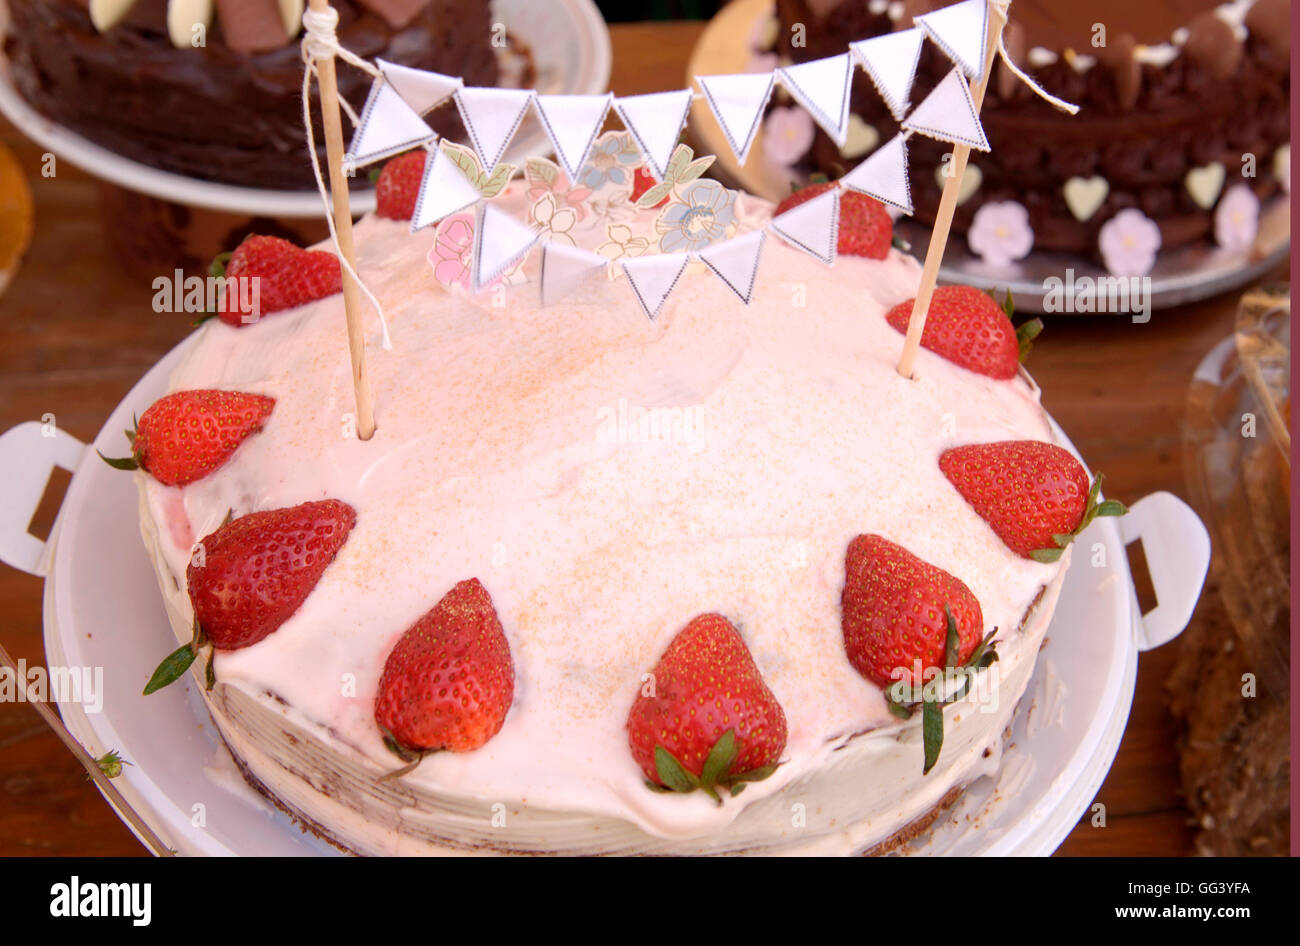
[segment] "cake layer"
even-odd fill
[[[202,48],[175,48],[166,34],[162,0],[142,0],[130,19],[101,34],[92,25],[84,3],[69,0],[12,3],[5,53],[18,91],[43,115],[113,152],[164,171],[247,187],[305,189],[314,185],[304,137],[301,98],[303,61],[297,40],[263,53],[242,54],[223,43],[218,16]],[[468,85],[496,85],[499,66],[491,42],[491,13],[487,0],[430,0],[408,25],[396,30],[353,0],[337,0],[339,43],[368,61],[377,58],[462,77]],[[338,69],[339,92],[360,112],[372,80],[351,67]],[[464,132],[453,105],[437,108],[428,121],[440,133],[457,139]],[[324,164],[324,143],[318,115],[316,134]]]
[[[357,226],[358,268],[389,314],[393,349],[368,348],[378,430],[368,443],[349,433],[354,394],[338,295],[240,328],[209,322],[170,381],[173,389],[219,387],[275,396],[272,419],[217,472],[180,490],[142,476],[142,522],[178,634],[188,640],[191,617],[183,577],[192,545],[227,517],[331,496],[353,505],[358,524],[302,608],[261,643],[217,656],[210,708],[231,747],[268,790],[349,849],[375,854],[453,847],[546,851],[863,850],[924,814],[950,791],[996,763],[997,743],[1030,674],[1064,569],[1015,556],[939,472],[938,455],[955,444],[1054,436],[1027,378],[995,382],[922,350],[913,381],[895,371],[903,337],[884,321],[886,308],[914,294],[920,267],[897,251],[882,261],[842,256],[832,269],[769,237],[749,307],[700,264],[692,263],[655,321],[646,320],[624,279],[595,278],[556,306],[536,305],[536,259],[523,268],[529,282],[474,297],[434,282],[428,260],[435,234],[369,216]],[[940,765],[923,777],[918,718],[902,725],[846,658],[839,620],[845,549],[856,534],[878,532],[964,581],[980,601],[987,628],[999,627],[1001,684],[986,705],[955,704]],[[651,793],[629,751],[624,723],[645,673],[691,617],[716,610],[733,621],[789,720],[788,748],[776,774],[719,806],[704,796]],[[456,583],[474,576],[486,587],[500,616],[515,664],[515,700],[500,732],[476,752],[433,754],[402,779],[377,781],[400,763],[384,747],[372,713],[377,681],[394,641]],[[740,195],[735,212],[741,231],[764,224],[771,205]],[[498,204],[523,218],[523,183],[513,183]]]

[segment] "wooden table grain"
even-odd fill
[[[52,411],[67,431],[88,442],[130,387],[189,330],[184,318],[153,313],[149,283],[122,273],[106,240],[98,188],[91,178],[62,161],[54,178],[41,177],[41,150],[0,121],[0,138],[16,151],[29,178],[36,205],[36,237],[16,280],[0,298],[0,431]],[[1147,325],[1115,317],[1053,319],[1034,351],[1031,368],[1044,389],[1043,401],[1094,467],[1105,470],[1110,495],[1129,502],[1157,490],[1185,493],[1180,434],[1187,388],[1198,360],[1231,331],[1236,294],[1155,314]],[[145,853],[30,706],[0,703],[0,855],[128,855]],[[1192,834],[1179,789],[1175,750],[1176,728],[1161,690],[1180,646],[1176,642],[1141,657],[1134,707],[1119,755],[1096,800],[1106,805],[1106,826],[1098,829],[1085,818],[1060,849],[1064,855],[1181,855],[1190,852]],[[614,25],[613,91],[626,95],[680,87],[690,52],[703,27],[699,22]],[[0,565],[0,639],[16,658],[42,662],[41,580]],[[1194,621],[1223,621],[1222,612],[1207,595]]]

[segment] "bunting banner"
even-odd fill
[[[345,158],[345,165],[350,169],[364,166],[412,149],[436,138],[436,134],[386,80],[381,76],[375,80],[371,87]]]
[[[529,89],[466,87],[459,78],[376,59],[373,67],[349,53],[343,59],[375,76],[345,157],[347,171],[420,147],[428,152],[411,223],[412,232],[434,227],[435,245],[430,254],[437,281],[473,292],[526,281],[522,264],[534,245],[542,244],[537,275],[541,303],[552,304],[600,273],[625,280],[649,320],[657,318],[691,262],[698,262],[745,305],[753,298],[769,230],[791,246],[829,265],[835,264],[842,189],[865,194],[905,213],[912,213],[907,140],[913,133],[986,152],[990,147],[971,96],[971,85],[983,76],[990,0],[964,0],[914,18],[912,27],[850,43],[845,52],[760,73],[697,76],[693,79],[740,165],[747,161],[778,84],[841,147],[848,135],[851,85],[859,65],[902,129],[870,152],[832,187],[758,226],[743,225],[737,193],[702,175],[713,157],[697,157],[678,141],[695,93],[690,88],[632,96],[539,94]],[[530,208],[525,222],[490,203],[507,186],[515,167],[500,163],[532,107],[554,150],[555,161],[530,156],[522,162]],[[918,105],[910,101],[922,49],[928,39],[954,66]],[[452,99],[466,128],[470,148],[441,142],[422,116]],[[1038,96],[1067,112],[1075,108],[1050,95],[1019,70],[999,45],[1005,64]],[[620,201],[632,212],[607,220],[595,207],[617,206]],[[601,133],[612,109],[624,130]]]
[[[977,81],[984,75],[985,39],[988,26],[988,6],[986,0],[964,0],[930,13],[914,17],[914,22],[972,81]]]
[[[476,203],[481,195],[478,189],[440,147],[434,146],[426,157],[424,171],[411,222],[411,231],[414,232],[439,222],[443,219]]]
[[[461,87],[454,92],[455,100],[472,146],[479,158],[484,170],[489,173],[496,167],[533,101],[535,93],[529,90],[471,87]]]
[[[916,132],[941,141],[967,145],[973,149],[986,152],[990,149],[967,83],[959,68],[953,68],[921,103],[917,105],[902,123],[904,131]]]
[[[850,47],[867,73],[894,118],[901,122],[910,105],[909,99],[925,36],[924,31],[918,27],[851,43]]]
[[[852,60],[848,52],[840,55],[779,68],[774,73],[785,89],[812,117],[838,146],[842,147],[847,139],[850,92],[853,71]]]
[[[744,166],[774,86],[773,74],[733,75],[697,76],[707,103],[718,122],[738,163]]]
[[[422,116],[449,98],[464,85],[462,79],[388,62],[382,59],[375,59],[376,63],[386,81],[393,89],[417,114]]]
[[[689,109],[692,96],[690,90],[666,92],[615,98],[614,108],[627,129],[632,135],[646,159],[656,180],[663,181],[668,162],[675,148]]]
[[[873,197],[910,215],[913,211],[909,188],[906,137],[900,133],[873,152],[840,181],[848,188]]]
[[[613,99],[612,93],[600,95],[538,95],[534,100],[534,104],[559,161],[572,182],[576,180],[604,123]]]

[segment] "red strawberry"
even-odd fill
[[[378,216],[399,220],[408,220],[412,218],[423,177],[427,153],[425,149],[419,148],[393,158],[387,162],[380,173],[375,188],[377,205],[376,212]]]
[[[374,716],[390,747],[401,756],[432,750],[471,751],[484,745],[500,731],[513,699],[514,671],[509,647],[489,594],[476,578],[458,583],[428,612],[404,633],[388,656],[379,685]]]
[[[775,770],[786,744],[787,726],[783,710],[765,683],[739,633],[724,617],[710,613],[694,618],[670,643],[629,713],[627,724],[631,754],[654,788],[685,792],[700,788],[720,802],[716,787],[729,786],[733,795],[742,789],[745,782],[765,779]]]
[[[1126,509],[1113,499],[1098,503],[1100,476],[1095,480],[1090,490],[1088,473],[1067,450],[1053,444],[1024,440],[962,446],[943,452],[938,464],[947,478],[1010,549],[1022,556],[1045,562],[1058,560],[1064,547],[1097,516],[1123,515]]]
[[[958,662],[964,664],[982,640],[983,616],[977,599],[960,579],[920,559],[902,547],[878,535],[858,535],[848,547],[845,566],[845,584],[841,599],[843,632],[847,656],[857,672],[883,689],[893,685],[895,669],[902,668],[903,678],[917,685],[913,665],[919,660],[922,671],[945,666],[947,635],[946,607],[953,615],[960,643]]]
[[[942,286],[934,290],[921,340],[921,346],[964,368],[1000,380],[1014,378],[1017,373],[1020,355],[1020,341],[1007,313],[987,294],[970,286]],[[886,315],[888,323],[901,333],[906,333],[914,301],[911,299],[892,308]]]
[[[136,430],[126,432],[132,443],[132,457],[119,459],[102,458],[117,469],[143,468],[165,485],[183,486],[202,478],[222,466],[249,435],[261,429],[276,403],[273,398],[261,395],[219,390],[193,390],[171,393],[152,404],[139,419]]]
[[[286,508],[251,513],[225,524],[201,541],[187,568],[188,591],[199,628],[217,649],[230,650],[251,646],[269,635],[297,611],[345,542],[357,518],[352,506],[336,500],[323,500]]]
[[[635,169],[633,189],[629,198],[630,202],[634,203],[653,187],[659,183],[645,166],[640,166]],[[659,202],[655,204],[654,208],[663,207],[670,199],[670,195],[666,194]]]
[[[221,320],[236,326],[257,321],[261,316],[302,305],[340,292],[342,288],[340,262],[333,253],[322,251],[307,251],[279,237],[253,235],[246,238],[232,254],[223,274],[227,279],[241,282],[228,284],[218,311]]]
[[[837,247],[837,254],[862,256],[880,260],[886,258],[891,248],[893,236],[892,221],[883,204],[871,197],[846,189],[840,196],[840,216]],[[774,215],[782,213],[837,186],[834,182],[824,182],[807,186],[786,197],[777,207]]]

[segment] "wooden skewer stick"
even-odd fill
[[[904,377],[911,378],[939,269],[949,236],[950,229],[970,151],[969,145],[959,144],[954,147],[950,175],[946,178],[925,259],[919,287],[910,316],[905,340],[897,370]],[[979,114],[993,67],[999,42],[1006,20],[997,4],[989,2],[989,16],[984,55],[984,69],[981,78],[971,91],[975,112]]]
[[[21,688],[24,700],[32,705],[41,717],[76,758],[109,801],[137,833],[143,842],[158,856],[174,856],[175,852],[158,836],[131,806],[101,769],[98,763],[66,728],[56,713],[42,700],[33,700],[25,680],[19,675],[19,667],[4,647],[0,644],[0,666],[8,667],[14,676],[16,687]]]
[[[349,266],[355,271],[355,254],[347,177],[343,169],[344,148],[337,82],[335,58],[331,55],[316,60],[321,111],[326,142],[329,179],[333,205],[333,216],[339,247]],[[365,362],[365,344],[358,287],[347,266],[342,268],[342,286],[357,413],[357,436],[364,442],[372,437],[375,427],[372,399]],[[310,9],[318,13],[325,13],[329,8],[328,0],[309,0]]]

